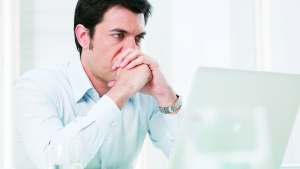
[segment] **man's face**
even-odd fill
[[[140,42],[143,38],[145,34],[145,23],[143,14],[136,14],[127,9],[120,6],[114,6],[105,13],[102,22],[96,25],[93,39],[90,40],[89,49],[82,52],[81,58],[83,66],[91,81],[95,81],[106,84],[115,78],[116,72],[112,70],[112,66],[117,55],[130,48],[135,49],[140,49]]]

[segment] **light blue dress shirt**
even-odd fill
[[[170,157],[175,140],[178,131],[180,118],[180,112],[176,115],[167,115],[160,113],[158,106],[153,97],[139,93],[130,98],[121,111],[113,101],[106,95],[100,97],[93,87],[81,64],[79,58],[66,64],[56,65],[46,68],[35,69],[24,74],[18,82],[15,88],[15,106],[14,115],[16,127],[15,148],[15,161],[17,169],[33,169],[35,168],[44,169],[47,162],[47,150],[59,144],[71,145],[76,144],[80,153],[80,160],[85,168],[129,169],[134,168],[138,156],[147,132],[155,146],[163,150],[167,157]]]

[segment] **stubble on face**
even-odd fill
[[[93,50],[94,44],[93,46],[93,42],[92,39],[89,45],[89,50]]]

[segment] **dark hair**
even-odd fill
[[[74,31],[75,41],[77,48],[81,55],[82,49],[82,48],[78,42],[76,35],[75,29],[78,24],[81,24],[85,26],[89,31],[89,35],[92,40],[95,30],[95,26],[103,20],[104,13],[111,8],[115,6],[119,5],[135,13],[144,13],[145,23],[147,23],[148,18],[151,13],[152,7],[148,1],[146,0],[78,0],[75,11],[74,20]]]

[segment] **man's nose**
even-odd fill
[[[135,38],[130,38],[126,39],[126,40],[123,47],[122,51],[123,51],[129,48],[134,49],[138,49],[138,47],[136,43]]]

